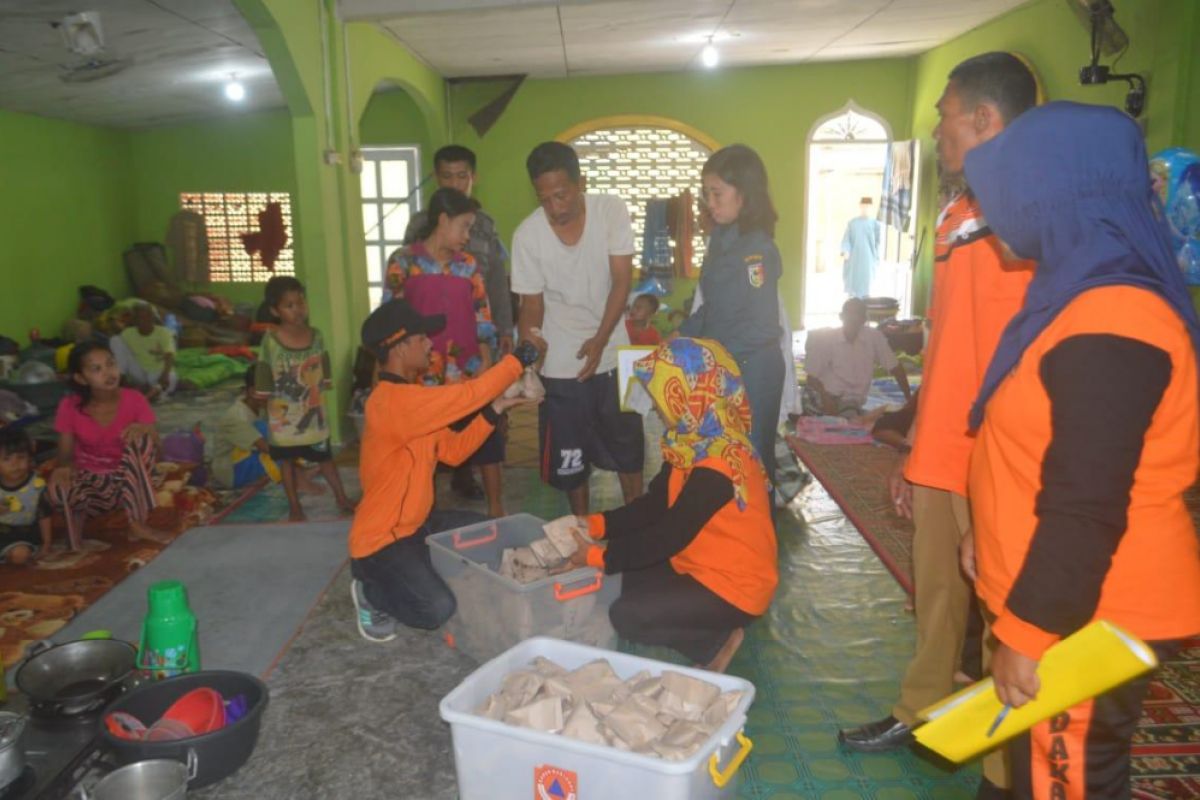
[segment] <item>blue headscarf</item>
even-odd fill
[[[987,401],[1037,337],[1075,297],[1088,290],[1107,285],[1130,285],[1156,292],[1173,307],[1190,330],[1200,357],[1200,324],[1181,271],[1171,251],[1165,220],[1152,188],[1145,146],[1138,126],[1130,117],[1111,107],[1056,101],[1025,112],[993,139],[971,150],[965,158],[965,174],[990,227],[1018,256],[1039,262],[1022,307],[1006,328],[988,368],[970,417],[971,428],[980,426]]]

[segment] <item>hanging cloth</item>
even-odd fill
[[[693,239],[696,229],[693,196],[690,190],[686,190],[668,201],[668,226],[670,236],[673,241],[673,274],[677,277],[695,277]]]
[[[668,224],[668,199],[657,198],[646,201],[642,256],[642,266],[644,270],[658,274],[669,273],[672,257]]]
[[[899,231],[908,231],[911,221],[913,174],[915,159],[915,140],[892,142],[888,148],[878,220],[884,224],[892,227]]]

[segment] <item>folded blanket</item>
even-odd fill
[[[870,427],[855,423],[840,417],[825,416],[821,417],[804,416],[798,419],[795,430],[797,437],[804,441],[815,444],[830,445],[849,444],[847,445],[868,444],[872,442]]]
[[[200,389],[210,388],[232,377],[244,375],[246,371],[246,362],[223,355],[210,354],[203,348],[183,348],[176,354],[175,367],[181,382],[187,382]]]

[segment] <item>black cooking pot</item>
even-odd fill
[[[247,703],[247,712],[243,717],[213,732],[183,739],[159,741],[130,740],[114,736],[103,723],[100,727],[100,739],[114,751],[118,761],[125,764],[152,759],[174,759],[183,763],[193,759],[197,768],[188,788],[195,789],[222,779],[239,769],[250,757],[256,745],[263,715],[269,700],[269,690],[261,680],[250,674],[232,671],[211,670],[191,673],[144,685],[125,694],[105,709],[104,716],[117,712],[129,713],[149,726],[159,719],[173,703],[195,688],[211,688],[228,700],[243,694]]]
[[[136,663],[136,647],[131,643],[109,639],[76,640],[58,645],[37,644],[35,651],[19,668],[16,674],[16,686],[34,704],[54,707],[59,713],[68,715],[85,713],[101,708],[123,691],[134,672]]]

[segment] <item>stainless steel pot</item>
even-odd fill
[[[134,671],[136,662],[136,647],[128,642],[96,639],[92,640],[79,640],[44,648],[34,653],[20,666],[16,674],[16,687],[33,702],[43,704],[56,704],[65,714],[80,713],[101,707],[113,699]]]
[[[83,791],[83,800],[181,800],[185,799],[188,781],[196,775],[196,759],[190,751],[187,765],[173,759],[157,759],[141,761],[119,768],[102,779],[90,793]]]
[[[24,740],[26,718],[15,713],[0,711],[0,789],[4,788],[20,777],[25,767]],[[0,681],[4,677],[0,672]]]

